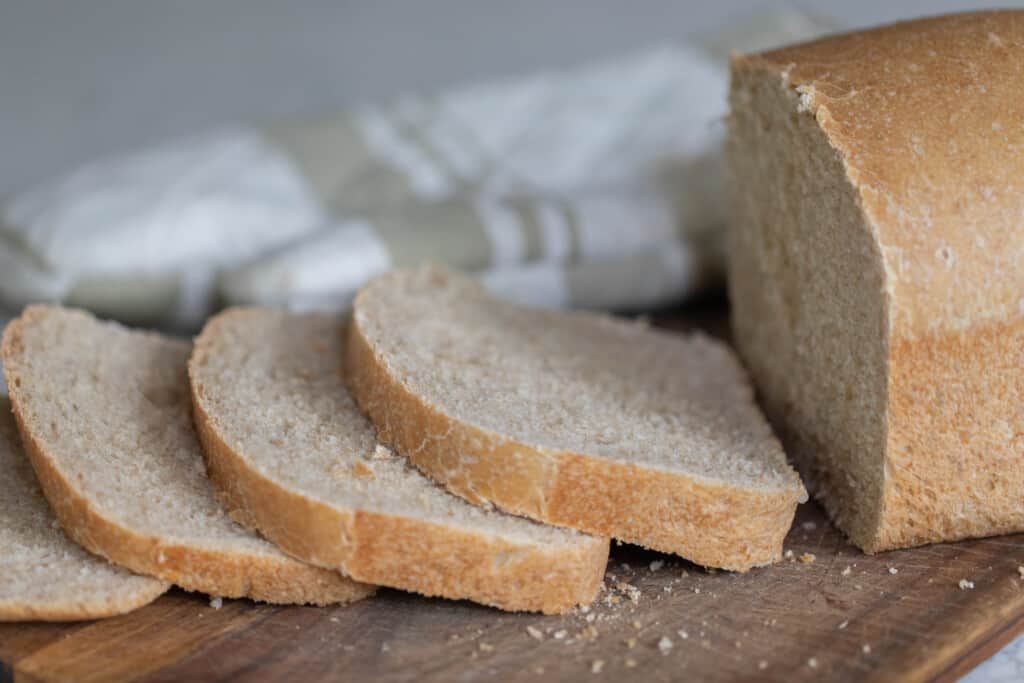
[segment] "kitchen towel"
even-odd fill
[[[432,96],[406,95],[384,105],[364,105],[334,116],[264,125],[236,125],[93,164],[10,199],[0,210],[0,302],[11,311],[31,301],[59,301],[130,322],[182,330],[195,329],[216,307],[238,303],[277,304],[299,309],[344,310],[356,288],[369,276],[395,266],[435,261],[474,273],[498,293],[536,305],[617,310],[644,309],[683,299],[720,276],[724,195],[719,152],[727,110],[728,52],[753,50],[812,37],[829,28],[828,23],[785,6],[747,19],[703,39],[648,49],[581,67],[453,90]]]

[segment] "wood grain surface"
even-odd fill
[[[626,546],[614,546],[602,596],[593,607],[560,617],[505,613],[468,603],[423,598],[388,590],[352,606],[333,608],[276,607],[229,599],[217,610],[205,596],[173,591],[152,605],[115,619],[69,624],[0,624],[0,680],[31,681],[528,681],[618,680],[671,681],[954,681],[1024,628],[1024,535],[936,545],[867,557],[845,542],[813,503],[802,506],[786,542],[789,557],[780,564],[742,574],[705,571],[677,558]],[[698,313],[659,319],[674,329],[698,325],[722,334],[721,313]]]

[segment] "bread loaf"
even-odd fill
[[[994,11],[922,19],[734,59],[727,157],[732,191],[729,239],[729,286],[736,342],[760,389],[767,412],[797,456],[807,481],[840,527],[864,550],[871,552],[932,542],[1024,530],[1024,410],[1024,11]]]
[[[346,377],[357,402],[375,424],[380,437],[436,480],[470,501],[540,520],[677,554],[707,566],[744,570],[778,559],[798,501],[805,499],[805,491],[756,405],[742,368],[726,346],[699,334],[685,336],[651,329],[645,325],[592,314],[538,311],[495,299],[468,277],[433,268],[397,271],[372,279],[356,296],[346,352]]]
[[[1,351],[18,427],[47,500],[66,533],[85,548],[131,570],[215,596],[246,597],[269,602],[321,604],[350,601],[371,594],[371,587],[291,558],[260,537],[234,523],[214,496],[191,420],[186,364],[191,344],[102,322],[83,312],[39,305],[29,307],[5,329]]]
[[[608,538],[595,538],[474,506],[452,495],[377,442],[374,431],[346,391],[341,368],[344,325],[334,316],[288,314],[266,309],[234,309],[210,319],[197,341],[189,366],[197,426],[213,480],[238,519],[243,519],[291,554],[322,567],[340,569],[357,579],[430,595],[472,600],[506,609],[556,613],[593,601],[602,582],[609,549]]]

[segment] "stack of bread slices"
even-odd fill
[[[84,312],[46,305],[30,306],[4,332],[2,356],[13,411],[0,417],[0,460],[6,484],[0,505],[0,543],[13,550],[0,571],[0,619],[84,619],[116,614],[146,604],[172,585],[218,597],[242,597],[274,603],[330,604],[366,598],[378,585],[520,611],[559,613],[594,600],[602,585],[611,537],[681,556],[703,565],[741,571],[776,561],[804,488],[758,409],[741,366],[725,345],[699,334],[685,336],[606,316],[532,310],[494,299],[468,277],[431,267],[383,274],[363,287],[348,318],[260,309],[230,309],[211,319],[193,344],[100,321]]]

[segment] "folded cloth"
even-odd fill
[[[721,268],[720,230],[725,215],[719,156],[727,89],[726,55],[729,49],[751,50],[813,36],[828,26],[796,10],[785,8],[751,18],[698,43],[664,46],[579,68],[451,91],[430,97],[406,96],[384,106],[366,106],[326,119],[229,128],[95,164],[12,199],[0,211],[0,303],[15,308],[34,300],[57,300],[133,322],[183,329],[193,328],[222,303],[284,304],[299,308],[345,308],[354,290],[369,276],[393,266],[438,261],[476,273],[494,290],[538,305],[604,308],[640,308],[677,300],[714,280]]]

